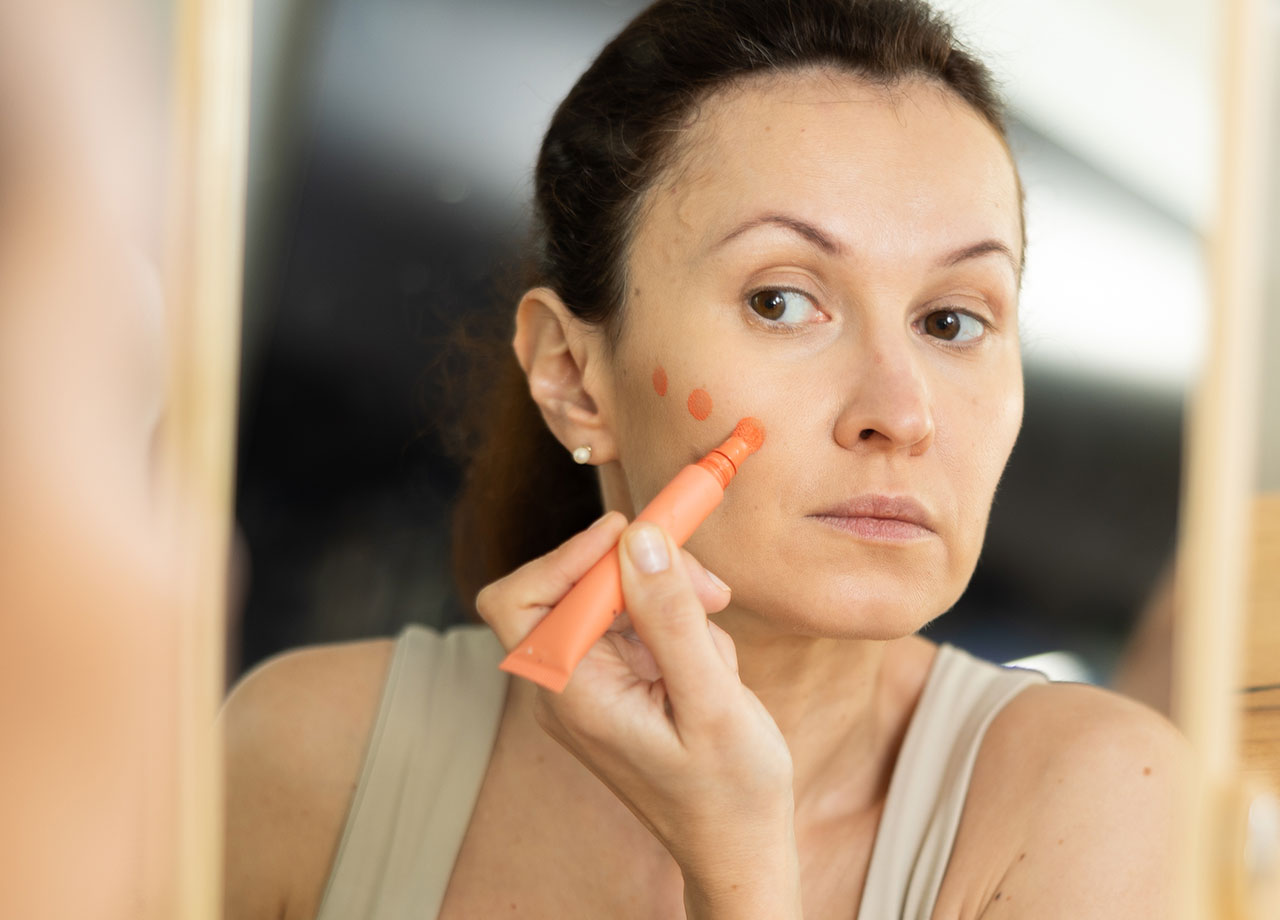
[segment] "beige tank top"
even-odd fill
[[[496,667],[505,654],[494,635],[486,626],[466,625],[442,633],[412,624],[398,636],[365,761],[316,920],[431,920],[438,913],[482,783],[504,705],[508,676]],[[929,920],[948,862],[977,754],[985,731],[997,712],[1024,687],[1047,680],[1040,672],[1000,667],[945,643],[938,650],[906,734],[891,781],[858,912],[858,920]]]

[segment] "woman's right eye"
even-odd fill
[[[781,325],[797,325],[808,322],[825,322],[825,317],[807,296],[797,291],[781,289],[763,289],[749,295],[748,302],[753,312],[763,319]]]

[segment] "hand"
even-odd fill
[[[753,887],[763,872],[786,888],[798,882],[785,878],[796,865],[793,823],[792,761],[784,739],[765,707],[739,679],[733,640],[706,616],[727,606],[730,594],[655,524],[635,524],[626,529],[623,515],[612,513],[547,556],[534,561],[482,591],[476,606],[508,650],[513,649],[583,574],[623,536],[619,554],[626,611],[588,652],[561,695],[538,689],[535,712],[540,725],[604,782],[673,855],[690,885],[712,902],[716,891]]]

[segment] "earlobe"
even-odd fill
[[[552,433],[571,452],[583,446],[591,447],[590,461],[594,466],[614,459],[616,454],[611,428],[606,421],[606,406],[589,381],[588,369],[594,369],[601,358],[602,337],[573,315],[554,291],[544,287],[526,291],[517,309],[515,334],[512,345],[518,361],[528,380],[530,393]]]

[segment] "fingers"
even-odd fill
[[[731,688],[732,667],[727,664],[708,626],[705,610],[696,593],[682,555],[669,536],[655,525],[643,523],[628,528],[621,542],[620,562],[624,597],[632,625],[653,656],[663,676],[677,722],[688,720],[699,722],[714,720]]]
[[[731,598],[731,592],[728,586],[712,573],[703,567],[700,562],[686,550],[682,549],[681,554],[696,595],[707,613],[718,613],[727,606]]]
[[[615,546],[627,522],[624,515],[615,511],[607,514],[586,530],[574,536],[552,552],[531,561],[507,576],[485,587],[476,598],[476,611],[492,629],[507,650],[514,649],[529,633],[537,623],[599,559]]]
[[[687,550],[681,549],[682,558],[694,590],[705,611],[709,614],[718,613],[726,608],[731,599],[731,590],[724,582],[707,569],[691,554]],[[624,609],[609,627],[610,631],[634,634],[629,615]],[[728,636],[721,631],[724,639],[728,641]]]
[[[732,639],[726,631],[714,623],[708,621],[708,626],[717,649],[725,663],[735,674],[740,673],[736,653],[736,647]]]

